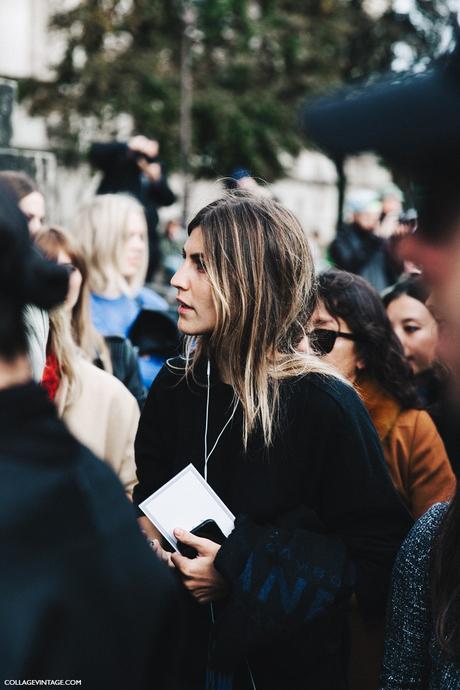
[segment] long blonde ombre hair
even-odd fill
[[[133,197],[123,194],[106,194],[96,196],[91,202],[81,207],[73,225],[73,233],[77,240],[87,262],[89,273],[89,286],[91,291],[102,296],[110,283],[116,285],[122,295],[135,296],[144,284],[147,272],[148,262],[148,250],[147,227],[144,210],[141,204]],[[142,216],[145,230],[145,253],[136,275],[128,280],[122,274],[122,258],[129,228],[128,220],[131,213],[137,213]]]
[[[272,444],[279,421],[280,382],[285,379],[315,373],[339,377],[333,369],[314,355],[301,352],[297,349],[306,332],[309,320],[316,304],[316,285],[313,260],[305,234],[294,215],[278,203],[269,199],[250,196],[247,192],[233,191],[202,209],[188,225],[188,234],[200,226],[203,234],[205,267],[212,289],[216,313],[216,325],[211,334],[186,339],[186,373],[194,375],[198,362],[209,356],[231,386],[243,409],[243,442],[245,447],[254,428],[260,428],[267,448]]]

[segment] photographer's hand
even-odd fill
[[[174,533],[176,538],[184,544],[193,547],[198,552],[198,556],[193,559],[186,558],[177,552],[171,555],[171,561],[180,573],[185,587],[201,605],[225,597],[228,590],[228,583],[214,567],[214,559],[221,546],[210,540],[198,537],[184,530],[175,529]]]
[[[138,166],[142,171],[150,180],[152,182],[157,182],[161,179],[162,175],[162,169],[160,163],[150,163],[144,158],[140,158],[137,162]]]
[[[128,146],[131,150],[142,154],[148,158],[156,158],[159,153],[159,144],[156,140],[150,139],[142,135],[137,135],[128,140]]]

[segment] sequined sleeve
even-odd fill
[[[436,504],[416,523],[404,543],[399,553],[394,567],[390,599],[388,607],[384,658],[382,676],[381,690],[422,690],[428,687],[430,653],[429,648],[432,631],[429,573],[430,556],[432,543],[446,510],[446,504]]]

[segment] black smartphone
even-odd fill
[[[227,539],[217,524],[213,519],[207,519],[191,530],[189,531],[193,534],[199,537],[208,539],[220,545]],[[184,556],[191,558],[195,558],[197,555],[197,551],[192,547],[178,542],[177,544],[179,552]]]

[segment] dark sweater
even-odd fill
[[[0,682],[10,679],[80,679],[82,690],[145,690],[177,687],[172,679],[178,636],[178,597],[182,596],[170,574],[155,558],[141,535],[121,485],[109,467],[77,442],[70,434],[43,390],[33,383],[0,391],[0,551],[2,566],[0,572]]]
[[[350,592],[355,591],[363,611],[371,616],[383,611],[391,567],[395,553],[412,521],[393,489],[374,428],[354,389],[336,380],[310,375],[283,382],[281,391],[282,409],[280,428],[272,448],[265,452],[260,434],[255,433],[245,454],[242,443],[242,420],[239,408],[208,462],[208,482],[237,517],[235,529],[218,553],[215,566],[231,582],[231,595],[217,606],[208,658],[209,612],[191,603],[191,658],[184,662],[183,688],[203,688],[204,666],[208,666],[207,688],[248,689],[247,658],[258,690],[313,688],[317,690],[341,690],[346,687],[346,613]],[[151,388],[141,420],[135,447],[139,481],[133,498],[138,504],[191,461],[203,473],[206,387],[187,383],[179,372],[164,367]],[[212,446],[231,412],[233,395],[231,387],[212,380],[210,395],[208,449]],[[172,365],[181,367],[180,360],[174,360]]]

